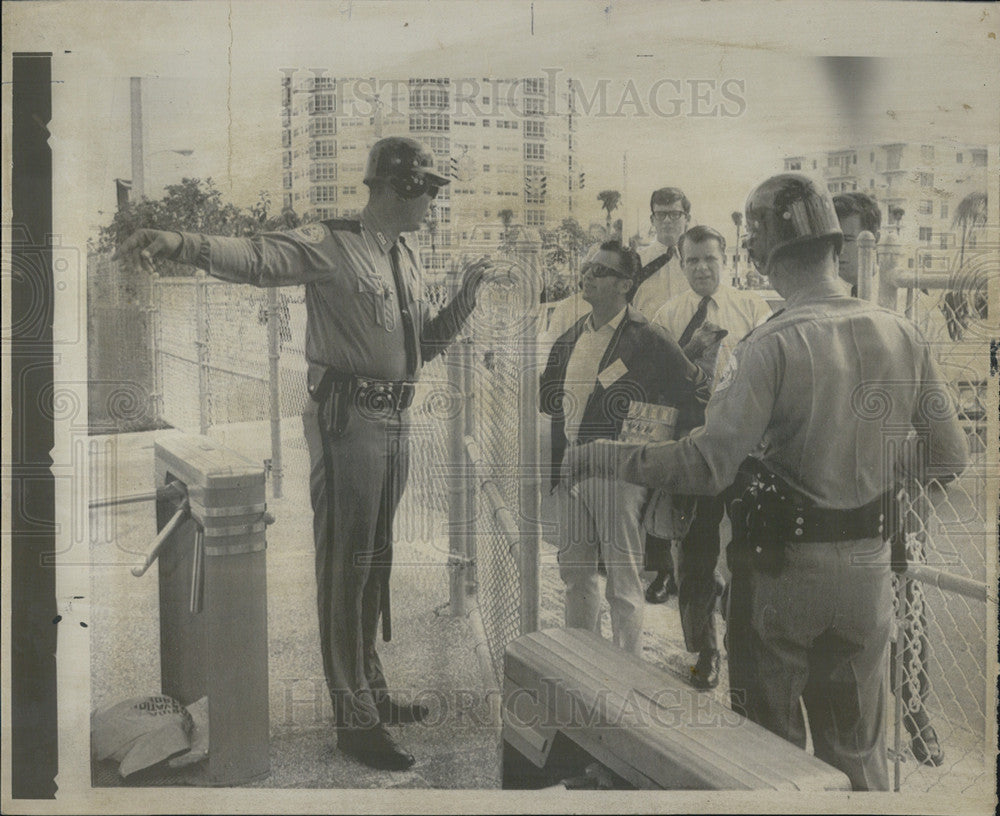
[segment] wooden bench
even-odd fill
[[[623,651],[593,633],[577,629],[550,629],[516,638],[506,649],[502,706],[503,788],[540,787],[581,771],[588,757],[601,763],[632,787],[643,789],[734,790],[851,790],[846,775],[716,701],[711,694],[697,691],[671,675]]]

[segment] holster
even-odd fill
[[[353,398],[354,388],[353,377],[337,377],[332,369],[327,367],[318,386],[311,396],[318,404],[318,409],[322,427],[329,438],[340,438],[346,430],[350,412],[350,405]]]
[[[756,458],[748,456],[740,466],[733,484],[727,492],[727,508],[732,526],[734,558],[766,573],[774,575],[781,572],[785,563],[784,542],[774,524],[774,520],[789,500],[786,490],[791,490],[787,483],[769,470]]]

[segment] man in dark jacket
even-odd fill
[[[540,382],[541,409],[552,417],[553,486],[558,488],[558,474],[566,447],[595,439],[619,439],[624,426],[634,434],[654,439],[681,428],[697,427],[709,391],[704,373],[688,359],[666,331],[650,323],[628,303],[634,292],[639,259],[617,241],[608,241],[581,269],[582,296],[593,308],[555,342]],[[640,574],[644,541],[642,517],[647,498],[646,488],[602,479],[588,479],[571,490],[560,489],[559,572],[566,586],[565,625],[599,632],[598,553],[602,554],[607,570],[606,596],[610,605],[613,640],[619,647],[639,655],[644,601]]]

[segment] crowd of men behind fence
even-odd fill
[[[885,736],[887,664],[891,625],[890,548],[894,488],[903,478],[944,484],[963,470],[968,447],[948,390],[918,329],[906,319],[849,295],[847,282],[858,213],[803,176],[783,173],[759,185],[746,200],[746,244],[751,260],[785,302],[775,313],[758,294],[730,286],[725,237],[709,225],[691,226],[692,203],[679,188],[661,187],[650,198],[650,221],[657,238],[639,254],[612,237],[593,248],[580,269],[580,292],[552,317],[557,330],[540,383],[541,410],[552,418],[552,486],[560,506],[559,558],[567,625],[599,631],[602,571],[615,644],[641,656],[645,604],[662,604],[676,591],[692,686],[703,691],[717,687],[722,664],[715,614],[720,595],[726,598],[729,687],[734,707],[786,739],[806,747],[805,705],[816,755],[846,772],[856,790],[888,790]],[[385,729],[426,717],[425,707],[394,699],[375,648],[377,630],[390,639],[389,575],[392,561],[392,523],[408,470],[407,408],[422,364],[446,348],[473,310],[489,261],[467,263],[456,298],[433,318],[416,292],[421,280],[420,259],[401,234],[419,227],[444,177],[435,174],[433,155],[412,139],[393,137],[376,142],[364,173],[371,199],[359,219],[328,221],[246,240],[140,229],[118,251],[148,267],[155,256],[185,261],[227,280],[262,286],[306,284],[309,403],[303,423],[310,453],[320,644],[340,749],[368,766],[401,771],[416,761]],[[921,703],[929,680],[923,675],[910,697],[918,701],[906,722],[919,760],[940,765],[941,750]],[[856,409],[858,392],[870,386],[890,389],[889,417],[868,418]],[[720,525],[727,512],[734,536],[727,549],[728,586],[719,569]],[[886,461],[886,429],[900,436],[892,441],[915,455]],[[656,576],[642,587],[644,567]]]

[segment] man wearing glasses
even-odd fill
[[[617,241],[607,241],[581,269],[582,296],[592,309],[556,340],[540,380],[541,410],[552,418],[552,485],[558,490],[560,510],[559,573],[565,585],[565,625],[600,632],[599,555],[603,556],[607,571],[606,596],[609,603],[613,641],[624,650],[640,656],[644,602],[640,572],[643,553],[642,513],[648,496],[645,488],[605,479],[586,479],[571,491],[559,483],[560,467],[567,448],[592,440],[620,438],[629,410],[641,408],[648,415],[657,415],[664,406],[677,409],[676,427],[689,429],[700,424],[707,393],[707,378],[685,355],[664,329],[653,325],[629,302],[634,292],[639,258]]]
[[[689,225],[691,204],[680,188],[664,187],[653,192],[650,201],[651,214],[650,219],[656,233],[656,241],[640,250],[641,268],[639,279],[640,283],[632,304],[650,319],[669,299],[683,293],[687,286],[677,255],[677,242]]]
[[[310,453],[319,628],[323,665],[334,713],[339,748],[368,766],[399,771],[412,766],[414,757],[396,744],[384,725],[413,722],[426,716],[426,707],[392,701],[375,645],[380,617],[384,640],[390,639],[389,594],[393,517],[408,475],[408,408],[422,366],[451,343],[474,307],[478,289],[490,265],[484,258],[465,267],[460,293],[432,319],[421,296],[421,269],[418,256],[400,233],[418,230],[439,187],[450,181],[434,172],[433,156],[422,144],[409,138],[391,137],[377,141],[369,155],[363,181],[369,188],[369,202],[358,220],[331,220],[251,238],[233,238],[143,229],[125,239],[116,257],[132,258],[151,270],[153,257],[167,258],[196,266],[221,279],[263,287],[304,284],[307,318],[305,343],[310,397],[302,420]]]

